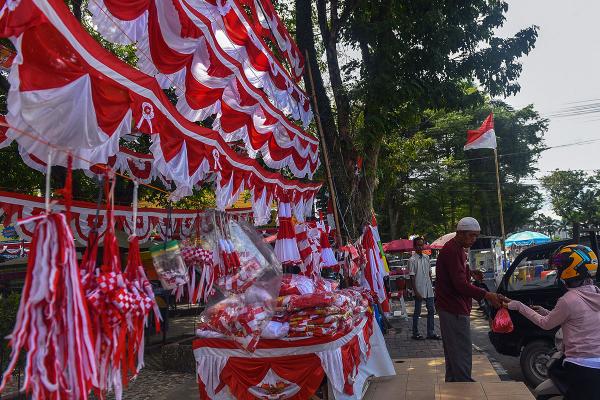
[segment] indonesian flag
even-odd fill
[[[483,148],[496,149],[497,145],[496,141],[496,137],[494,127],[493,113],[490,113],[479,129],[475,130],[467,130],[467,142],[464,147],[464,150],[482,149]]]

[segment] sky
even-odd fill
[[[588,0],[571,0],[566,2],[557,0],[508,0],[509,8],[505,25],[498,33],[499,36],[513,35],[521,28],[532,25],[539,25],[539,35],[535,48],[529,55],[522,59],[523,71],[519,81],[522,88],[519,94],[504,99],[510,104],[518,108],[532,103],[542,115],[550,118],[549,129],[545,136],[546,146],[554,146],[572,143],[590,139],[598,141],[585,144],[548,150],[542,153],[538,165],[541,175],[555,169],[580,169],[587,170],[600,169],[600,106],[597,113],[573,117],[555,116],[569,107],[600,103],[600,2]]]

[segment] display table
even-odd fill
[[[250,353],[240,348],[234,341],[224,338],[200,338],[194,341],[193,348],[196,361],[200,395],[201,399],[233,399],[244,400],[265,399],[308,399],[315,393],[326,375],[335,399],[361,399],[364,382],[371,376],[388,376],[395,375],[393,364],[386,347],[383,336],[378,326],[371,317],[365,317],[352,331],[327,337],[277,339],[261,339],[255,352]]]

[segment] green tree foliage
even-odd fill
[[[471,82],[479,82],[480,88],[494,96],[515,94],[519,89],[517,79],[521,71],[520,58],[531,51],[537,37],[537,28],[533,26],[519,31],[514,37],[499,38],[494,33],[504,24],[508,3],[496,0],[473,0],[460,2],[439,0],[404,1],[388,0],[317,0],[314,11],[309,1],[296,0],[296,21],[298,45],[309,54],[309,65],[315,79],[315,91],[336,181],[343,209],[348,208],[353,210],[351,235],[355,236],[362,225],[370,220],[374,191],[381,182],[378,178],[379,164],[389,142],[403,147],[406,139],[411,137],[415,126],[419,126],[427,110],[456,110],[482,103],[484,97],[480,91],[471,89]],[[319,42],[323,43],[327,62],[327,80],[319,69],[317,49]],[[358,176],[353,173],[358,158],[363,160],[363,172]],[[341,45],[354,50],[356,57],[347,57],[348,51],[338,51]],[[314,35],[313,10],[317,15],[318,35]],[[324,81],[330,81],[333,100],[328,95]]]
[[[534,165],[543,146],[542,139],[548,123],[530,106],[516,110],[502,102],[492,102],[481,106],[453,112],[428,111],[417,127],[401,134],[388,136],[384,139],[380,167],[378,171],[379,183],[376,191],[375,204],[382,226],[382,234],[387,238],[404,237],[411,234],[424,234],[431,240],[453,230],[458,220],[469,214],[480,220],[484,234],[501,235],[493,151],[489,149],[472,150],[465,152],[463,148],[467,130],[478,127],[492,109],[495,114],[495,127],[499,151],[500,172],[506,228],[509,232],[529,222],[541,204],[540,194],[536,187],[522,182],[524,178],[530,178],[536,170]]]
[[[542,185],[549,195],[551,204],[554,212],[570,225],[574,223],[580,223],[586,226],[593,227],[600,226],[600,171],[590,174],[580,170],[555,170],[548,175],[542,178]]]

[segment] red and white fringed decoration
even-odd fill
[[[213,259],[212,252],[204,249],[198,246],[189,245],[185,245],[182,249],[181,253],[185,263],[190,269],[190,282],[188,288],[191,303],[198,303],[202,299],[207,300],[207,294],[212,288],[214,282]],[[196,286],[195,278],[196,270],[201,271],[201,275],[199,283]]]
[[[202,271],[199,283],[198,282],[197,293],[194,297],[195,301],[198,302],[202,299],[206,302],[213,292],[213,287],[215,280],[216,271],[215,270],[215,265],[213,259],[213,252],[206,250],[202,250]]]
[[[278,215],[279,225],[275,247],[275,254],[279,261],[284,265],[296,265],[301,263],[302,261],[299,253],[295,230],[292,221],[292,210],[288,199],[285,195],[280,198],[278,209]]]
[[[111,189],[107,191],[107,227],[104,237],[104,243],[103,264],[95,274],[95,282],[90,282],[87,297],[89,306],[95,318],[93,322],[96,334],[95,349],[95,355],[98,368],[98,381],[95,387],[96,394],[102,399],[108,391],[114,391],[117,400],[121,400],[123,387],[128,384],[128,353],[135,351],[127,348],[127,335],[129,328],[132,324],[132,317],[134,313],[136,296],[130,289],[130,285],[121,272],[119,248],[114,232],[113,203],[114,179]],[[130,346],[135,342],[131,337]]]
[[[137,236],[133,235],[129,239],[129,251],[127,264],[124,275],[131,292],[133,300],[132,306],[131,321],[129,325],[128,352],[127,356],[128,366],[128,370],[135,378],[144,364],[144,329],[148,323],[148,317],[151,309],[154,313],[155,331],[160,333],[160,322],[162,319],[150,282],[148,280],[142,265],[139,246],[139,240]]]
[[[14,330],[10,336],[11,360],[0,385],[0,393],[9,380],[22,350],[26,351],[27,356],[22,389],[36,399],[87,399],[91,387],[96,385],[96,363],[94,355],[93,336],[88,315],[88,311],[81,285],[73,236],[63,214],[44,214],[26,220],[21,223],[36,222],[30,250],[26,278]]]
[[[328,228],[325,226],[320,229],[321,261],[321,267],[338,267],[338,262],[334,254],[329,241],[329,236],[327,232]]]

